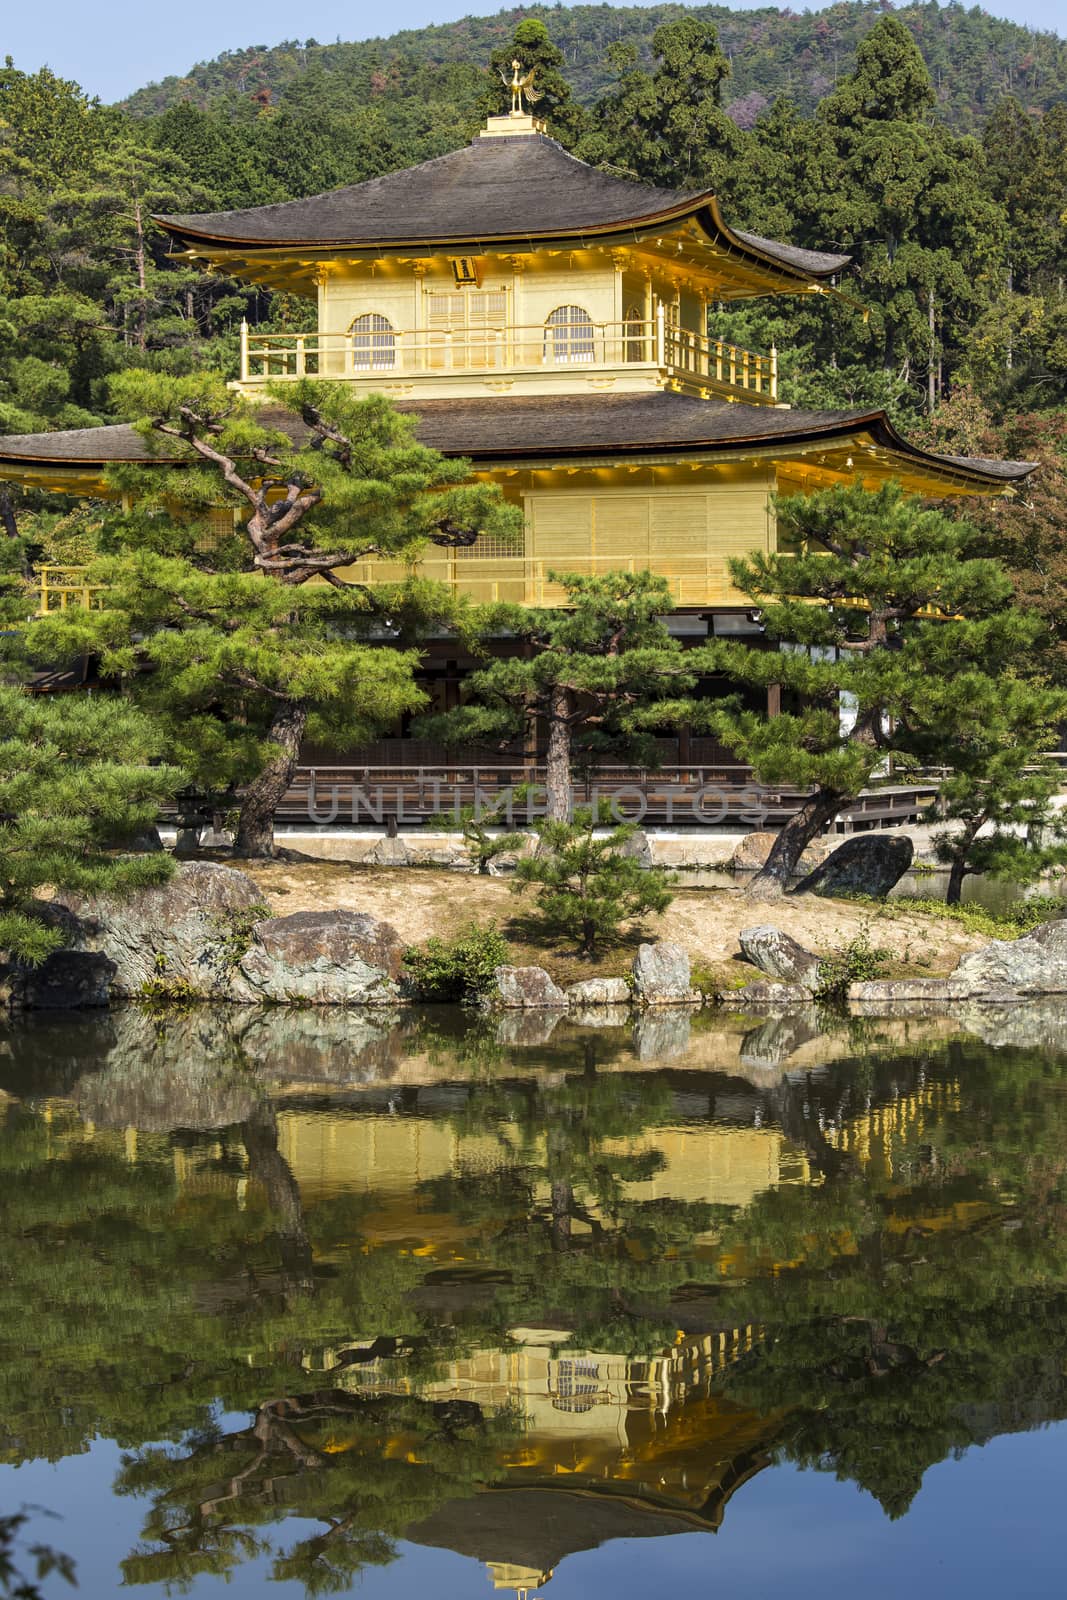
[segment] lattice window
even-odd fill
[[[367,313],[356,318],[351,325],[353,367],[357,370],[385,370],[395,367],[395,334],[392,323],[379,313]]]
[[[545,321],[544,359],[552,363],[592,363],[595,358],[594,330],[592,318],[584,308],[576,305],[565,305],[555,309]]]
[[[457,560],[481,560],[507,558],[522,558],[524,554],[524,541],[521,533],[511,537],[500,534],[487,534],[481,533],[472,545],[457,548],[455,552]]]

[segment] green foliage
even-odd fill
[[[410,948],[404,957],[409,982],[417,998],[425,1003],[460,1002],[472,1003],[491,987],[495,968],[508,962],[508,944],[494,924],[483,926],[471,922],[450,939],[433,936],[421,946]]]
[[[116,836],[128,836],[154,824],[161,804],[172,796],[182,777],[176,769],[150,764],[159,749],[159,737],[149,720],[128,703],[109,697],[60,696],[53,700],[35,698],[13,686],[0,686],[0,913],[0,947],[34,965],[63,943],[61,932],[41,920],[37,892],[45,885],[91,893],[121,893],[166,880],[172,867],[168,856],[115,855],[110,848]]]
[[[817,986],[814,992],[815,1001],[839,1006],[847,1000],[851,983],[874,981],[885,975],[885,964],[891,953],[888,948],[872,945],[869,927],[865,925],[844,947],[821,956],[817,970]]]
[[[271,916],[270,907],[264,903],[244,908],[228,910],[225,914],[215,917],[213,944],[223,966],[228,969],[236,968],[252,945],[254,927]]]
[[[617,939],[623,922],[648,912],[662,913],[672,901],[670,890],[675,880],[663,868],[644,868],[627,848],[638,829],[632,824],[611,827],[611,810],[606,801],[597,808],[576,808],[572,822],[545,819],[534,825],[540,842],[536,853],[517,862],[512,890],[519,893],[528,886],[536,886],[537,921],[544,933],[574,939],[585,956],[595,954],[598,948]]]
[[[487,875],[492,861],[501,855],[513,851],[521,845],[522,839],[509,830],[508,805],[504,802],[462,806],[456,811],[439,814],[437,822],[448,831],[460,830],[470,860],[480,875]],[[526,790],[522,786],[512,793],[512,809],[525,798]]]
[[[1046,922],[1064,915],[1067,904],[1061,897],[1036,895],[1020,899],[995,912],[975,903],[949,905],[938,899],[910,895],[894,897],[893,905],[904,910],[908,909],[958,923],[969,932],[1000,940],[1013,939],[1031,931]]]

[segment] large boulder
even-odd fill
[[[833,851],[823,863],[801,880],[792,892],[796,894],[810,893],[829,898],[860,895],[872,898],[884,898],[912,864],[914,849],[910,836],[870,832],[852,836]]]
[[[167,885],[144,889],[127,896],[84,895],[62,890],[52,902],[52,914],[62,926],[68,945],[78,950],[102,953],[116,965],[110,990],[117,997],[136,997],[152,985],[173,987],[204,998],[231,998],[234,939],[262,906],[262,894],[250,878],[229,866],[199,861],[179,864]]]
[[[770,977],[792,984],[799,984],[812,988],[817,987],[820,957],[807,950],[789,935],[774,925],[761,924],[742,929],[739,938],[742,954],[753,966]]]
[[[998,990],[1010,990],[1020,994],[1045,995],[1067,993],[1067,918],[1044,923],[1030,933],[1011,941],[992,941],[982,948],[963,955],[949,981],[956,994],[975,995]]]
[[[633,961],[632,969],[634,998],[639,1005],[661,1005],[700,1004],[701,994],[691,986],[690,962],[688,954],[682,946],[667,940],[652,944],[642,943]]]
[[[777,837],[777,833],[766,831],[756,831],[744,836],[738,843],[727,865],[732,871],[756,871],[763,868]],[[800,859],[799,868],[806,872],[813,870],[825,859],[830,848],[829,842],[820,838],[809,843]]]
[[[344,909],[331,911],[307,911],[259,922],[253,930],[251,947],[241,956],[234,975],[234,999],[354,1006],[394,1005],[402,1002],[400,984],[405,946],[394,927],[367,914]]]
[[[630,987],[624,978],[597,978],[582,981],[572,985],[566,991],[571,1007],[628,1006],[631,998]]]
[[[482,1001],[486,1009],[546,1009],[565,1010],[568,1004],[567,996],[554,982],[545,970],[537,966],[519,967],[503,965],[495,968],[493,985]]]
[[[103,1008],[109,1006],[111,986],[116,970],[116,964],[103,952],[62,949],[51,954],[37,967],[13,964],[2,976],[2,990],[11,1009],[66,1010]]]

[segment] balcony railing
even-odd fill
[[[777,351],[765,355],[670,325],[662,315],[652,321],[582,322],[520,326],[414,330],[385,327],[345,333],[252,333],[245,324],[241,334],[241,383],[250,384],[307,377],[328,377],[364,383],[367,387],[413,376],[494,375],[505,373],[575,372],[643,365],[665,372],[670,378],[689,387],[737,393],[771,404],[778,399]]]
[[[562,556],[557,560],[528,558],[520,554],[476,556],[467,551],[444,551],[431,547],[416,567],[377,559],[354,563],[342,571],[341,576],[360,584],[400,583],[414,571],[480,603],[502,602],[551,607],[566,605],[566,591],[549,577],[550,571],[561,569],[590,577],[615,571],[638,571],[650,567],[666,580],[677,605],[742,604],[745,597],[733,586],[727,556],[715,554],[674,555],[667,558],[615,556],[586,557]],[[74,606],[88,607],[98,604],[102,586],[85,583],[83,569],[47,567],[38,571],[38,610],[41,615]]]

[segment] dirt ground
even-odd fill
[[[418,943],[434,934],[447,937],[465,922],[497,922],[513,946],[516,964],[528,961],[544,965],[559,979],[625,971],[640,933],[635,928],[622,945],[591,966],[570,955],[563,947],[546,947],[524,924],[523,913],[531,894],[514,895],[506,879],[473,876],[430,868],[379,868],[332,862],[279,862],[240,865],[261,887],[265,900],[277,916],[303,910],[348,908],[363,911],[390,922],[407,942]],[[643,919],[644,937],[675,940],[687,949],[694,967],[712,971],[738,959],[740,929],[765,921],[784,929],[807,948],[822,953],[841,948],[867,927],[872,943],[890,950],[892,960],[918,975],[950,972],[963,952],[981,946],[987,939],[944,919],[888,906],[867,906],[806,896],[769,904],[749,901],[741,889],[680,889],[665,914]]]

